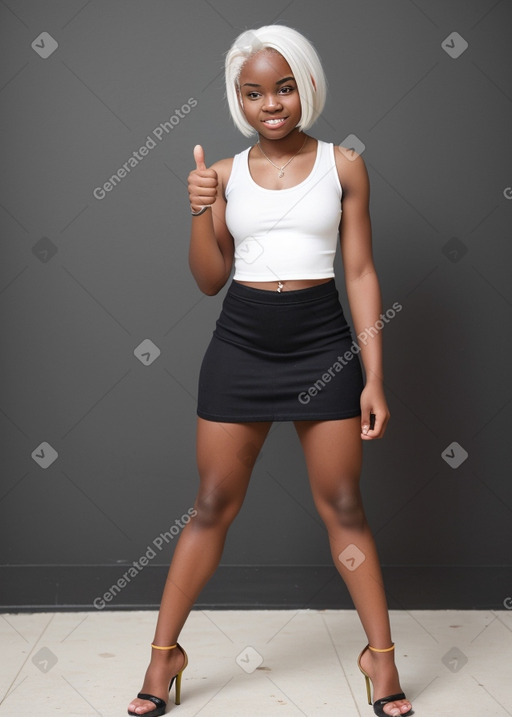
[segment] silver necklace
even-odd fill
[[[260,150],[263,155],[279,172],[278,177],[281,178],[284,176],[284,170],[297,155],[301,152],[305,145],[307,141],[308,137],[306,136],[305,140],[300,148],[285,164],[280,167],[273,162],[266,154],[263,150],[259,141],[258,140],[257,144]]]

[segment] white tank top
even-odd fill
[[[342,191],[335,163],[333,144],[318,140],[316,161],[309,176],[296,186],[280,190],[267,189],[260,186],[253,180],[249,170],[248,160],[249,148],[235,155],[229,180],[226,187],[226,223],[235,243],[234,263],[235,267],[234,279],[245,281],[267,281],[332,278],[334,274],[333,264],[336,251],[338,232],[342,209],[341,204]]]

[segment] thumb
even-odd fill
[[[196,164],[196,169],[201,170],[206,169],[204,151],[201,145],[197,144],[194,148],[193,153]]]

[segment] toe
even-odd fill
[[[400,709],[394,704],[396,703],[389,703],[389,704],[385,706],[384,711],[391,717],[396,717],[400,715],[401,714]]]
[[[390,703],[384,707],[384,709],[385,713],[391,717],[399,717],[401,714],[400,708],[397,707],[395,703]]]
[[[400,700],[388,703],[384,707],[384,712],[391,717],[399,717],[409,712],[412,708],[411,704],[407,701]]]
[[[139,715],[143,715],[149,711],[155,708],[154,704],[146,700],[142,700],[137,699],[137,700],[132,702],[128,707],[128,710],[135,713]]]

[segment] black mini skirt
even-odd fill
[[[281,292],[257,289],[232,281],[224,299],[221,313],[202,362],[199,379],[197,414],[204,419],[220,422],[285,421],[306,420],[337,420],[361,415],[360,402],[363,380],[358,345],[353,339],[350,328],[345,318],[334,279],[310,288]]]

